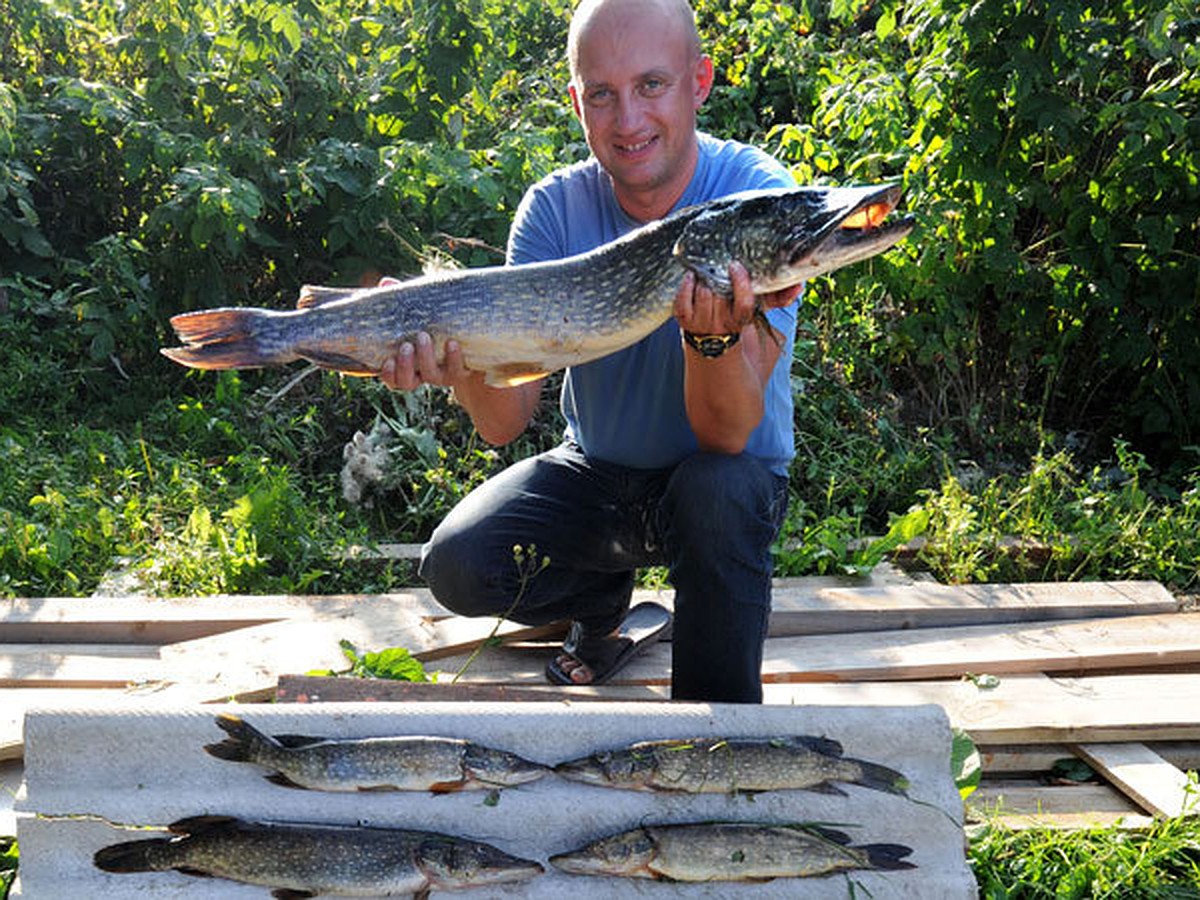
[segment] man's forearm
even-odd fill
[[[684,397],[687,416],[701,449],[709,452],[740,453],[763,417],[765,385],[779,353],[778,347],[755,325],[745,328],[739,341],[714,360],[703,356],[685,345]]]
[[[536,410],[544,379],[508,388],[489,387],[484,381],[482,372],[472,372],[470,377],[456,382],[453,386],[456,401],[468,412],[476,429],[484,440],[497,447],[511,442],[525,430]]]

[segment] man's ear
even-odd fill
[[[696,61],[694,75],[694,103],[696,110],[706,101],[712,89],[714,80],[714,69],[712,59],[707,55],[702,54]]]
[[[582,114],[580,101],[577,89],[573,82],[568,84],[568,91],[574,111],[578,119],[582,120]]]

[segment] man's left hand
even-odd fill
[[[715,293],[690,271],[685,274],[675,298],[675,317],[682,330],[698,334],[727,334],[740,333],[753,321],[755,310],[783,307],[794,301],[802,289],[801,285],[755,296],[747,269],[740,263],[735,261],[730,266],[729,273],[733,291],[732,300]]]

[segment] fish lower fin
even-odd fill
[[[171,324],[184,346],[160,350],[164,356],[182,365],[203,370],[220,370],[238,368],[253,368],[289,362],[298,357],[272,348],[262,339],[268,317],[268,311],[251,308],[221,308],[181,314],[171,318]]]
[[[350,356],[320,349],[313,349],[302,347],[296,347],[296,357],[305,359],[321,368],[336,371],[344,375],[363,377],[379,375],[379,370],[365,365],[362,361]]]
[[[271,896],[277,900],[305,900],[317,896],[315,892],[285,888],[279,888],[271,891]]]
[[[295,749],[328,742],[328,738],[294,734],[277,734],[272,736],[274,740],[284,747],[290,749]]]
[[[484,381],[490,386],[503,387],[513,387],[544,378],[550,373],[542,364],[531,362],[516,362],[499,365],[487,370]]]
[[[916,864],[907,861],[902,858],[912,854],[912,848],[900,844],[882,843],[859,846],[853,849],[866,853],[870,866],[875,869],[884,870],[900,870],[917,868]]]
[[[802,789],[812,793],[822,794],[832,796],[839,796],[843,797],[847,796],[846,792],[830,782],[821,782],[807,786]]]

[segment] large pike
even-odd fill
[[[247,822],[230,817],[203,816],[179,820],[168,827],[175,837],[136,840],[107,846],[94,853],[94,865],[107,872],[128,873],[176,870],[193,875],[211,876],[271,888],[276,900],[298,900],[323,895],[357,897],[402,894],[424,897],[432,889],[450,890],[525,880],[545,871],[539,863],[512,856],[487,844],[430,832],[356,827],[280,825]]]
[[[619,876],[689,882],[724,881],[762,881],[785,877],[814,877],[852,869],[900,870],[916,867],[903,859],[912,849],[901,844],[872,844],[852,847],[847,835],[825,828],[743,823],[702,823],[642,827],[598,840],[580,849],[550,857],[550,864],[570,874]]]
[[[833,782],[846,783],[902,795],[909,784],[900,772],[875,763],[843,756],[842,744],[832,739],[812,736],[790,736],[766,739],[730,739],[716,738],[674,739],[639,742],[620,749],[603,751],[557,765],[554,772],[570,780],[619,789],[692,793],[726,793],[797,789],[836,794],[844,793]]]
[[[272,771],[267,780],[289,786],[326,791],[428,791],[440,793],[471,789],[488,789],[514,786],[541,778],[549,768],[511,753],[460,739],[430,736],[412,736],[333,739],[300,735],[267,735],[235,715],[223,713],[216,717],[216,724],[229,735],[225,740],[204,746],[207,752],[221,759],[251,763]]]
[[[161,351],[179,364],[204,369],[257,367],[303,360],[351,375],[375,375],[404,342],[425,330],[440,349],[447,340],[458,341],[467,367],[482,371],[490,385],[514,385],[613,353],[647,336],[671,317],[674,295],[686,269],[691,269],[722,294],[730,292],[727,270],[733,259],[745,264],[757,294],[778,290],[885,251],[913,229],[913,217],[884,221],[899,200],[900,188],[891,185],[837,188],[809,187],[745,192],[683,209],[592,251],[558,261],[468,269],[416,278],[396,285],[359,289],[304,286],[296,311],[276,311],[254,308],[219,308],[177,315],[170,320],[183,346]]]

